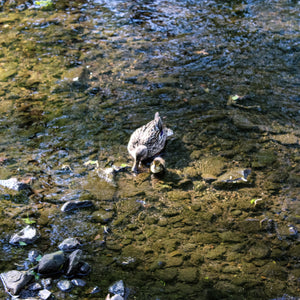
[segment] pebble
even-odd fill
[[[12,236],[10,239],[9,243],[13,245],[19,245],[20,243],[31,244],[35,242],[39,237],[40,236],[36,228],[29,225],[28,225],[20,231]]]
[[[68,201],[61,207],[61,211],[63,212],[67,212],[78,209],[84,208],[91,207],[93,206],[93,202],[90,200],[82,200],[84,201],[78,200],[74,200],[76,201]]]
[[[295,226],[291,225],[289,225],[288,228],[290,236],[291,237],[297,237],[298,233],[297,228]]]
[[[117,294],[123,296],[124,296],[125,292],[125,287],[123,281],[124,280],[119,280],[109,287],[109,292],[115,294],[115,295]]]
[[[28,290],[35,291],[42,290],[43,288],[40,283],[34,282],[36,283],[33,283],[28,286]]]
[[[71,252],[75,250],[82,245],[80,243],[77,238],[68,238],[63,241],[63,242],[59,244],[58,248],[63,251],[66,252]]]
[[[35,250],[30,250],[28,253],[28,259],[31,263],[35,263],[38,257],[41,257],[41,253],[39,251]]]
[[[50,278],[45,278],[41,280],[41,283],[44,288],[45,289],[49,289],[51,287],[52,283],[52,279]]]
[[[73,286],[71,282],[68,280],[60,280],[57,284],[57,286],[61,291],[66,292],[71,290]]]
[[[71,282],[74,286],[83,287],[86,285],[86,281],[85,281],[81,279],[72,279]]]
[[[82,262],[78,271],[78,275],[80,275],[84,276],[89,274],[91,270],[91,266],[87,263],[86,262]]]
[[[42,300],[46,300],[51,299],[49,298],[53,295],[52,294],[49,290],[45,289],[41,290],[40,290],[38,294],[38,295]]]
[[[94,294],[99,292],[102,290],[97,286],[96,286],[91,290],[90,294]]]

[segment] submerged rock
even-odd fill
[[[40,236],[37,229],[36,228],[29,225],[17,233],[12,236],[9,242],[11,244],[15,245],[19,245],[20,243],[31,244],[35,242],[39,237]]]
[[[76,200],[74,201],[69,201],[64,204],[61,208],[61,211],[66,212],[67,212],[78,209],[86,208],[91,207],[93,206],[93,202],[90,200]]]
[[[5,289],[9,294],[15,295],[19,293],[21,289],[25,287],[34,277],[33,275],[28,272],[13,270],[5,273],[1,273],[0,276],[1,279]]]
[[[116,186],[116,184],[115,177],[117,173],[126,171],[128,168],[127,164],[123,166],[123,165],[119,167],[115,165],[110,166],[112,167],[102,168],[97,168],[97,173],[99,177],[108,183],[114,185],[112,186]]]
[[[213,182],[213,185],[220,188],[232,186],[236,186],[240,185],[249,184],[249,183],[247,179],[250,174],[251,174],[251,170],[249,169],[240,168],[236,168],[226,172],[226,173],[222,175],[217,178],[217,181]]]
[[[60,244],[59,244],[58,248],[63,251],[66,252],[71,252],[80,247],[81,245],[79,241],[75,238],[67,238]]]
[[[63,251],[58,251],[56,252],[44,255],[41,259],[38,265],[37,269],[38,273],[43,274],[53,274],[57,273],[61,271],[66,260]]]

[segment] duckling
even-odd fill
[[[145,125],[140,127],[133,132],[130,138],[128,145],[128,151],[133,158],[134,162],[132,169],[133,172],[137,173],[140,162],[147,159],[152,157],[161,152],[165,146],[167,136],[172,135],[173,131],[169,129],[164,126],[158,112],[156,112],[154,119]]]
[[[164,172],[166,167],[165,166],[165,160],[161,157],[156,157],[152,162],[150,166],[150,170],[153,174],[157,174],[162,173]]]

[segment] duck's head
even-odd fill
[[[161,173],[165,171],[165,161],[164,159],[160,157],[156,157],[151,164],[150,169],[152,173],[156,174]]]
[[[132,171],[136,173],[138,172],[138,168],[141,161],[147,158],[148,152],[147,146],[141,145],[135,149],[134,157],[133,155],[134,161],[134,165],[133,163]]]

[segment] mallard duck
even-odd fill
[[[168,136],[173,134],[172,130],[169,129],[163,126],[163,124],[158,112],[156,112],[154,119],[145,125],[135,130],[132,134],[129,141],[128,146],[128,151],[134,160],[132,171],[137,173],[140,162],[154,156],[162,151],[165,145],[167,137]]]
[[[153,174],[157,174],[162,173],[165,171],[165,160],[161,157],[155,157],[150,166],[150,170]]]

